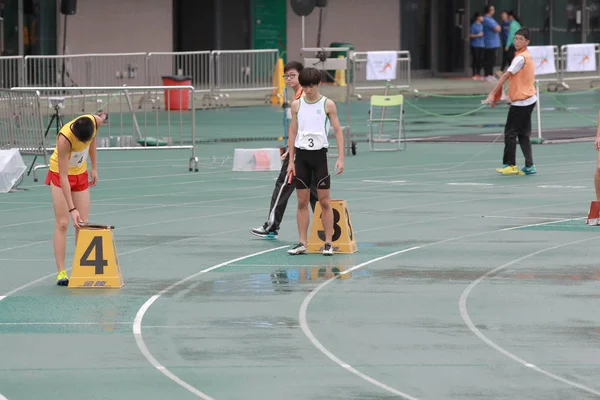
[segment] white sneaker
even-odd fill
[[[326,256],[329,256],[334,254],[333,248],[331,244],[327,243],[326,242],[323,248],[322,254]]]
[[[288,254],[295,255],[303,254],[307,252],[309,250],[308,249],[304,244],[300,243],[296,245],[293,248],[288,250]]]

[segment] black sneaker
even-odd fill
[[[325,243],[322,253],[326,256],[330,256],[334,254],[333,248],[331,244],[327,243]]]
[[[258,227],[260,228],[251,229],[250,231],[253,235],[266,239],[277,239],[278,237],[278,232],[276,231],[268,231],[263,227]]]

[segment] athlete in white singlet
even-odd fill
[[[301,254],[307,251],[307,237],[310,218],[308,207],[310,188],[314,177],[316,183],[319,200],[322,210],[322,220],[325,233],[324,255],[332,255],[334,251],[332,244],[332,239],[334,228],[333,211],[330,204],[330,175],[328,169],[327,151],[329,146],[328,135],[330,128],[334,130],[339,151],[338,159],[335,166],[336,174],[342,174],[344,167],[344,147],[342,130],[338,119],[336,106],[334,102],[319,93],[319,85],[321,81],[321,72],[313,68],[304,68],[299,76],[299,81],[306,96],[293,102],[291,107],[292,117],[289,134],[289,147],[290,163],[287,171],[294,177],[298,199],[298,213],[297,218],[300,242],[293,248],[287,251],[291,255]]]

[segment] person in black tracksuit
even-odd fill
[[[288,201],[296,186],[285,181],[289,163],[289,157],[287,149],[282,156],[282,165],[271,199],[267,221],[260,227],[249,230],[251,233],[259,237],[271,239],[277,239],[279,230]],[[298,80],[298,76],[304,68],[302,64],[295,61],[291,61],[286,64],[284,68],[284,76],[287,86],[291,88],[295,91],[294,100],[296,100],[303,96],[303,92]],[[313,212],[318,198],[316,186],[316,182],[313,180],[315,184],[311,185],[310,202]],[[275,206],[274,218],[269,228],[269,215]],[[275,205],[277,198],[282,187],[284,186],[277,204]]]

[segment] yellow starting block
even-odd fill
[[[344,253],[349,254],[357,252],[357,246],[353,230],[349,211],[345,200],[331,200],[331,206],[333,211],[334,221],[334,230],[332,238],[332,244],[335,253]],[[308,238],[308,253],[321,253],[325,242],[325,234],[321,218],[322,210],[320,205],[317,201]]]
[[[114,226],[89,224],[82,224],[78,237],[71,275],[69,279],[68,287],[73,288],[121,288],[124,284],[112,232]]]

